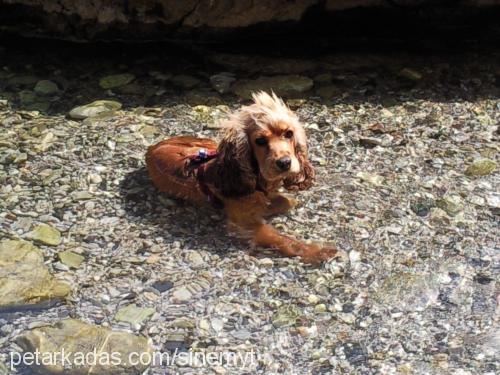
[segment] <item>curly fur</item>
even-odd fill
[[[300,164],[300,172],[282,179],[283,184],[286,189],[294,191],[307,189],[312,186],[315,174],[313,168],[308,159],[306,137],[305,132],[297,117],[280,98],[274,94],[270,95],[264,92],[260,92],[253,95],[254,104],[243,107],[231,116],[223,125],[224,135],[218,147],[217,169],[216,178],[214,182],[215,187],[220,190],[223,195],[229,197],[238,197],[253,193],[256,189],[275,185],[262,180],[262,175],[259,175],[259,168],[252,152],[249,142],[249,134],[260,128],[273,127],[276,123],[284,122],[294,129],[295,154]],[[263,182],[258,184],[259,179]]]

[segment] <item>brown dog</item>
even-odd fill
[[[314,244],[307,244],[279,233],[263,219],[267,216],[287,212],[297,204],[294,199],[278,193],[280,186],[293,191],[308,189],[312,184],[315,172],[308,160],[305,133],[296,115],[274,94],[260,92],[253,95],[254,104],[243,107],[231,116],[224,125],[225,133],[219,145],[213,140],[183,136],[170,138],[148,148],[146,162],[151,179],[158,189],[178,198],[182,198],[197,204],[211,203],[224,208],[227,215],[230,227],[246,238],[250,239],[253,245],[274,248],[284,255],[301,257],[304,261],[313,263],[328,259],[337,255],[335,249]]]

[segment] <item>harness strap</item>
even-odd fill
[[[206,164],[201,164],[197,169],[197,173],[196,173],[199,186],[200,190],[206,195],[207,199],[207,201],[217,208],[222,208],[223,204],[222,200],[217,197],[208,186],[205,181],[205,170]]]
[[[189,167],[195,167],[196,171],[196,175],[198,182],[200,190],[206,195],[207,201],[215,207],[219,208],[223,207],[223,202],[212,192],[208,186],[205,181],[205,171],[207,162],[213,159],[217,156],[217,151],[209,151],[205,148],[201,148],[196,154],[189,156]]]

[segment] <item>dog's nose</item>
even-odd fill
[[[276,161],[276,164],[280,170],[284,171],[288,171],[290,169],[291,165],[291,158],[287,156],[281,158]]]

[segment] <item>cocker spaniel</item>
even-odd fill
[[[181,136],[168,139],[149,147],[146,156],[146,162],[149,174],[155,186],[161,191],[197,204],[209,203],[224,208],[228,218],[229,228],[236,231],[241,236],[250,240],[253,245],[272,248],[287,256],[297,256],[309,263],[315,263],[337,256],[337,251],[331,247],[305,243],[280,233],[265,221],[265,217],[290,211],[298,202],[294,199],[278,192],[280,187],[294,191],[309,189],[312,185],[315,173],[308,159],[305,132],[296,115],[274,94],[260,92],[253,95],[253,104],[243,107],[232,115],[223,125],[224,135],[219,144],[210,139]]]

